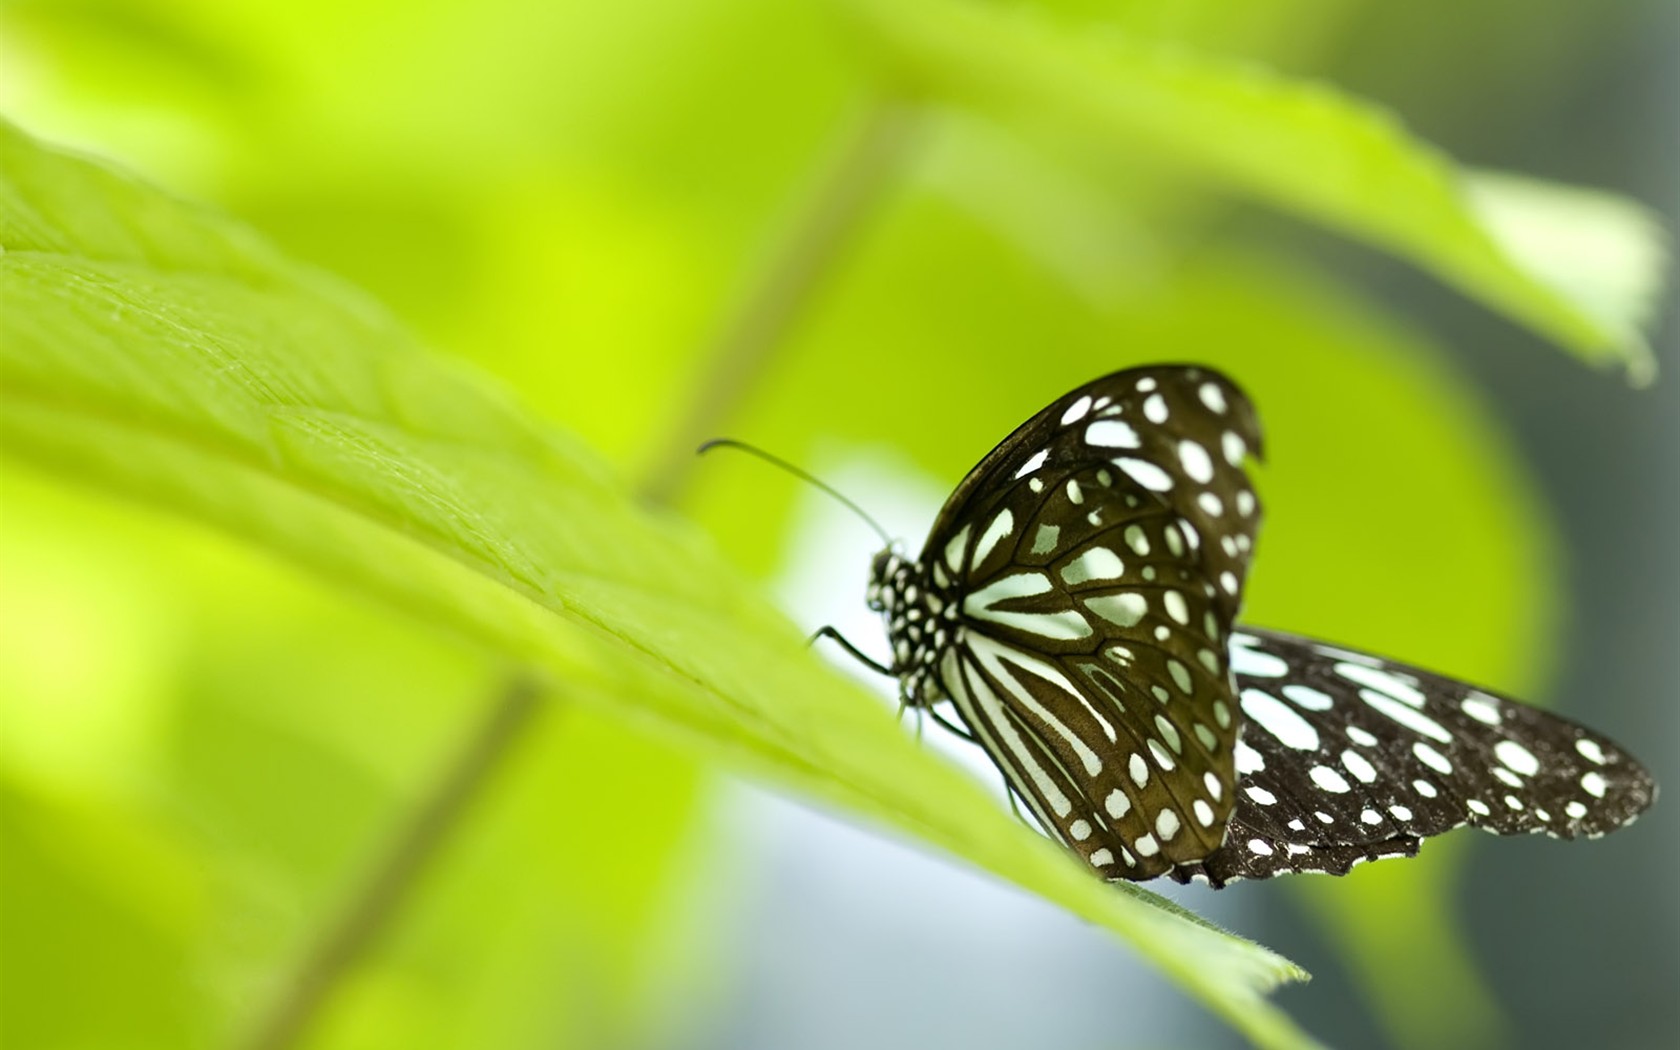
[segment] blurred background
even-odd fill
[[[1073,142],[1031,141],[973,114],[888,106],[877,59],[825,4],[771,0],[643,0],[622,4],[361,0],[4,0],[0,111],[35,134],[119,160],[174,191],[238,214],[290,252],[371,290],[437,349],[476,362],[637,478],[659,470],[676,421],[714,377],[717,347],[812,214],[836,217],[831,246],[725,425],[832,481],[914,545],[961,474],[1018,422],[1073,384],[1133,363],[1195,358],[1228,370],[1251,391],[1268,429],[1267,518],[1248,611],[1251,621],[1355,644],[1535,699],[1624,740],[1671,788],[1680,777],[1680,361],[1671,299],[1653,335],[1663,375],[1646,391],[1566,355],[1390,258],[1189,185],[1146,157],[1092,165]],[[71,489],[4,462],[0,487],[0,1033],[16,1048],[225,1047],[251,1028],[460,744],[498,677],[492,659],[200,529]],[[310,1047],[1096,1047],[1233,1045],[1236,1038],[1098,930],[927,852],[755,788],[597,715],[572,711],[539,722],[464,820],[374,953],[336,988],[307,1035]],[[1176,897],[1314,972],[1281,1000],[1317,1036],[1345,1047],[1648,1047],[1680,1032],[1680,826],[1662,804],[1627,832],[1581,845],[1460,835],[1429,843],[1417,861]],[[1045,0],[1064,25],[1178,43],[1312,77],[1394,108],[1416,132],[1467,163],[1620,191],[1676,221],[1680,199],[1680,8],[1664,0],[1593,6],[1562,0],[1440,3]],[[805,627],[829,622],[879,652],[861,593],[873,536],[843,510],[751,460],[718,458],[686,470],[674,498]],[[927,743],[986,768],[930,729]]]

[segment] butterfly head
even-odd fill
[[[910,562],[896,542],[876,554],[872,562],[870,581],[867,592],[867,605],[874,612],[887,612],[895,596],[895,588],[901,589]]]
[[[920,563],[906,555],[896,543],[875,555],[867,597],[869,608],[883,615],[892,652],[891,672],[901,677],[901,696],[906,704],[928,706],[944,698],[933,669],[950,638],[950,620],[956,609],[934,593]]]

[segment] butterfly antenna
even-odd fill
[[[721,438],[707,441],[698,448],[697,454],[704,454],[715,448],[731,448],[748,453],[775,466],[823,491],[853,511],[879,535],[885,546],[892,546],[893,540],[886,530],[856,503],[810,473],[756,446],[734,439]]]

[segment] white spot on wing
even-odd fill
[[[1180,827],[1180,822],[1177,814],[1171,810],[1162,810],[1158,815],[1156,821],[1156,832],[1161,841],[1169,841],[1178,831]]]
[[[973,569],[978,570],[999,542],[1010,535],[1014,527],[1013,513],[1010,509],[1004,507],[994,518],[981,537],[976,547],[972,561]]]
[[[1268,693],[1255,689],[1245,689],[1241,695],[1240,706],[1251,719],[1286,746],[1301,750],[1316,750],[1319,745],[1319,736],[1315,729],[1293,709]]]
[[[1361,689],[1359,695],[1365,703],[1394,721],[1428,737],[1444,743],[1451,743],[1452,735],[1437,723],[1420,712],[1385,695],[1370,689]]]
[[[1040,450],[1025,462],[1017,471],[1014,476],[1017,480],[1037,471],[1048,459],[1048,450]]]
[[[1170,771],[1175,768],[1175,761],[1159,741],[1151,739],[1147,744],[1148,750],[1157,763],[1163,770]]]
[[[962,570],[964,552],[969,539],[970,527],[965,524],[952,538],[948,543],[945,552],[946,561],[952,571],[959,574]]]
[[[1425,695],[1414,686],[1402,680],[1393,673],[1379,668],[1373,668],[1346,662],[1334,664],[1334,671],[1345,678],[1358,684],[1363,685],[1408,704],[1415,708],[1421,708],[1425,702]]]
[[[1276,678],[1286,676],[1290,667],[1283,659],[1250,647],[1260,644],[1258,639],[1250,635],[1236,633],[1231,636],[1231,669],[1239,674],[1260,677]]]
[[[1165,401],[1159,393],[1155,393],[1146,398],[1143,407],[1144,416],[1151,422],[1158,424],[1165,422],[1168,417],[1168,411]]]
[[[1085,440],[1090,445],[1108,448],[1121,448],[1134,449],[1139,448],[1141,443],[1138,434],[1130,425],[1116,419],[1103,419],[1094,421],[1088,425],[1085,431]]]
[[[1130,798],[1122,790],[1114,789],[1109,794],[1104,802],[1105,809],[1112,818],[1117,819],[1123,818],[1130,811],[1131,805]]]
[[[1036,531],[1031,553],[1038,555],[1047,554],[1054,550],[1058,542],[1059,536],[1059,526],[1051,524],[1040,524]]]
[[[1084,599],[1085,606],[1104,619],[1121,627],[1131,627],[1139,623],[1147,611],[1147,605],[1143,596],[1133,593],[1125,593],[1117,595],[1106,595]]]
[[[1223,414],[1228,408],[1223,392],[1219,386],[1212,382],[1205,382],[1198,389],[1198,397],[1210,410],[1217,414]]]
[[[1060,421],[1063,426],[1070,425],[1083,418],[1091,408],[1092,401],[1089,396],[1082,396],[1067,408]]]
[[[1343,752],[1341,759],[1343,766],[1360,781],[1367,784],[1374,782],[1377,777],[1377,772],[1370,762],[1356,751],[1348,750]]]
[[[978,591],[970,593],[964,600],[965,609],[986,607],[1006,600],[1043,594],[1053,589],[1053,585],[1045,573],[1034,571],[1022,571],[1000,578]]]
[[[1174,682],[1181,692],[1189,696],[1192,692],[1193,684],[1189,671],[1182,663],[1175,659],[1169,658],[1167,662],[1168,671]]]
[[[1213,466],[1212,461],[1205,447],[1196,441],[1185,439],[1180,442],[1178,450],[1180,460],[1185,471],[1193,480],[1205,484],[1213,479]]]
[[[1333,706],[1333,700],[1329,695],[1313,687],[1295,683],[1283,685],[1281,690],[1285,697],[1300,707],[1315,711],[1327,711]]]
[[[1180,557],[1184,552],[1184,540],[1179,530],[1169,523],[1163,527],[1162,534],[1169,552],[1175,558]]]
[[[1163,492],[1170,490],[1173,486],[1172,478],[1157,465],[1146,460],[1127,457],[1121,457],[1114,460],[1115,465],[1141,486],[1152,491]]]
[[[1182,739],[1177,728],[1163,716],[1157,713],[1154,718],[1154,724],[1157,732],[1162,740],[1176,753],[1183,753]]]
[[[1206,771],[1203,777],[1204,785],[1209,796],[1216,801],[1221,799],[1223,791],[1218,777],[1211,771]]]
[[[1147,537],[1139,525],[1128,525],[1123,534],[1123,538],[1130,549],[1140,557],[1148,555],[1151,548]]]
[[[1494,753],[1499,762],[1516,773],[1525,776],[1533,776],[1539,769],[1539,761],[1530,751],[1517,742],[1508,739],[1501,741],[1494,746]]]
[[[1246,454],[1246,444],[1240,435],[1228,431],[1222,434],[1221,442],[1224,455],[1228,463],[1235,467],[1240,467]]]
[[[1061,577],[1068,586],[1075,586],[1093,579],[1098,580],[1116,579],[1123,575],[1124,569],[1123,563],[1110,549],[1103,547],[1092,547],[1061,569]]]
[[[1323,765],[1315,765],[1308,774],[1316,786],[1328,792],[1335,793],[1344,793],[1350,790],[1350,784],[1335,770]]]
[[[1588,771],[1581,776],[1580,783],[1584,791],[1596,798],[1604,798],[1606,791],[1606,783],[1602,775],[1595,771]]]
[[[1415,743],[1412,749],[1414,756],[1426,765],[1443,775],[1451,775],[1453,767],[1448,759],[1426,743],[1420,741]]]

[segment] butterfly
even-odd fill
[[[1113,373],[1068,392],[1020,426],[970,471],[945,503],[916,559],[891,544],[873,559],[867,602],[885,618],[892,660],[876,667],[899,678],[903,705],[932,711],[949,702],[961,726],[939,719],[983,749],[1040,825],[1107,879],[1230,882],[1296,872],[1343,874],[1362,860],[1416,855],[1422,839],[1467,824],[1502,834],[1537,832],[1563,838],[1594,837],[1627,824],[1654,801],[1657,787],[1648,773],[1616,744],[1572,721],[1411,666],[1292,635],[1236,625],[1262,511],[1245,468],[1263,452],[1257,413],[1237,384],[1215,370],[1191,365],[1153,365]]]

